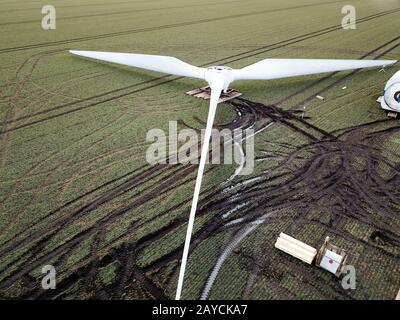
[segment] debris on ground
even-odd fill
[[[280,234],[275,244],[275,247],[283,251],[288,254],[301,260],[306,263],[311,264],[315,257],[317,253],[316,249],[298,240],[291,237],[284,233],[280,233]]]
[[[315,258],[315,265],[324,269],[334,274],[338,277],[342,274],[348,257],[347,253],[343,250],[332,244],[329,237],[326,238],[322,247],[318,250],[298,240],[281,232],[275,244],[275,247],[288,254],[311,265]]]
[[[342,273],[347,261],[348,255],[344,250],[339,248],[331,243],[329,237],[326,237],[323,246],[319,250],[317,255],[315,264],[320,267],[334,274],[339,277]]]

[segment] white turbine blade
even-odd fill
[[[145,69],[173,75],[197,78],[204,80],[205,69],[188,64],[174,57],[142,54],[108,52],[86,51],[82,51],[70,50],[70,53],[81,56],[124,65],[141,68]]]
[[[373,67],[380,67],[391,64],[396,63],[396,60],[347,60],[313,59],[266,59],[250,65],[241,69],[233,70],[234,78],[236,80],[266,80],[289,77],[314,74],[362,68]]]
[[[184,247],[178,282],[176,294],[176,300],[180,300],[183,284],[186,266],[188,257],[191,238],[199,196],[200,193],[205,164],[208,156],[209,142],[210,141],[213,124],[218,102],[222,89],[223,91],[224,79],[221,77],[216,77],[211,85],[211,94],[209,110],[205,134],[204,137],[199,166],[196,180],[189,219]]]

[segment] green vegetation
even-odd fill
[[[147,130],[159,128],[168,133],[168,120],[178,120],[180,124],[201,129],[206,118],[208,102],[187,96],[185,92],[204,84],[192,79],[160,78],[160,74],[70,56],[68,49],[129,52],[171,55],[196,65],[224,65],[241,67],[264,58],[370,58],[399,59],[400,5],[392,1],[354,0],[358,21],[356,30],[341,30],[341,9],[348,1],[208,0],[153,0],[149,1],[53,0],[57,15],[57,30],[42,30],[40,18],[42,1],[1,1],[0,20],[0,298],[36,297],[85,299],[90,297],[136,299],[173,298],[196,173],[196,166],[149,166],[145,160]],[[306,107],[304,121],[340,138],[332,148],[322,133],[303,122],[284,117],[295,124],[296,130],[278,121],[255,136],[256,167],[252,176],[239,176],[227,182],[235,171],[236,165],[210,165],[205,176],[196,224],[195,248],[190,256],[184,298],[198,298],[219,255],[241,228],[271,212],[264,222],[244,238],[224,263],[210,293],[210,298],[297,299],[393,299],[399,288],[400,227],[397,172],[400,156],[398,131],[371,138],[371,133],[399,126],[395,121],[385,121],[386,115],[375,101],[389,78],[398,69],[398,65],[381,72],[371,70],[338,73],[325,78],[318,75],[272,81],[237,82],[232,86],[243,93],[243,98],[279,108],[279,112]],[[305,265],[278,252],[272,245],[282,230],[314,246],[320,246],[326,234],[349,252],[351,262],[357,269],[357,290],[344,293],[337,278],[315,267]],[[58,279],[57,292],[40,292],[41,266],[52,263],[56,266]],[[220,104],[215,123],[230,126],[237,115],[231,104]],[[359,191],[376,180],[366,174],[373,169],[380,173],[376,191],[378,195],[369,203]],[[331,182],[329,173],[340,173],[340,162],[347,155],[353,171],[345,171],[340,179]],[[242,206],[225,219],[222,215],[236,206],[242,193],[249,192],[251,199],[243,199]],[[269,110],[252,125],[257,129],[270,122]],[[341,195],[356,188],[357,192],[344,205]],[[356,131],[345,131],[378,120],[383,121]],[[374,159],[363,152],[367,140]],[[245,218],[244,222],[226,226],[236,218]],[[312,143],[300,130],[316,136]],[[314,98],[321,91],[324,101]],[[302,170],[299,181],[294,178]],[[388,214],[397,209],[397,216]]]

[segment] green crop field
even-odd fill
[[[351,0],[356,10],[356,29],[342,29],[343,8],[349,1],[309,0],[284,1],[272,0],[147,0],[0,1],[0,299],[170,299],[174,298],[197,167],[193,164],[149,165],[146,160],[146,151],[151,143],[145,139],[149,129],[160,128],[168,134],[169,121],[177,121],[179,128],[204,129],[209,102],[184,95],[187,91],[203,86],[203,82],[72,56],[68,49],[171,55],[197,66],[224,65],[239,68],[266,58],[400,59],[400,2],[396,0]],[[384,69],[359,70],[265,81],[238,81],[231,86],[243,93],[242,97],[219,105],[215,122],[219,128],[255,129],[255,168],[251,175],[235,176],[236,164],[207,165],[202,188],[183,291],[183,299],[394,299],[400,287],[400,128],[398,119],[390,119],[376,101],[387,81],[400,68],[398,63]],[[281,231],[317,248],[321,247],[326,236],[349,254],[348,263],[356,269],[356,290],[345,290],[340,279],[315,265],[308,265],[274,248],[274,244]],[[57,289],[44,291],[41,284],[45,265],[53,265],[56,271]],[[43,5],[53,5],[56,10],[56,30],[42,29]]]

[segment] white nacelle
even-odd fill
[[[379,100],[383,109],[391,111],[400,112],[400,71],[398,71],[398,72],[394,74],[390,80],[387,83],[385,87],[384,93],[383,95]]]

